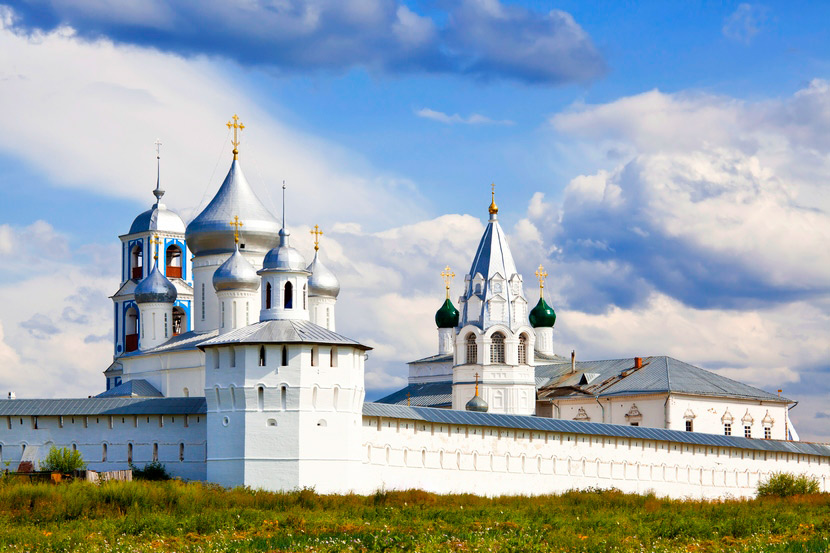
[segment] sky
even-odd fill
[[[444,299],[440,272],[448,263],[458,275],[451,291],[457,297],[485,224],[492,182],[511,247],[532,304],[536,301],[535,267],[547,268],[546,300],[556,308],[555,351],[583,360],[668,355],[799,401],[790,415],[803,440],[830,441],[830,35],[826,30],[830,4],[810,2],[624,2],[469,0],[287,0],[266,2],[127,0],[26,0],[0,6],[0,242],[0,391],[13,390],[21,397],[83,397],[103,391],[103,371],[112,360],[112,295],[119,285],[119,236],[153,201],[156,138],[162,140],[161,173],[166,203],[188,221],[206,204],[228,171],[231,147],[225,122],[236,113],[245,125],[239,156],[247,178],[268,208],[280,213],[279,186],[287,181],[286,218],[296,246],[311,260],[311,226],[323,227],[321,257],[342,281],[337,310],[338,331],[373,347],[366,368],[369,400],[406,384],[407,362],[435,353],[438,341],[432,316]]]

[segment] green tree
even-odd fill
[[[52,446],[45,459],[40,465],[40,469],[46,471],[65,473],[69,473],[78,470],[86,469],[86,463],[83,459],[82,455],[76,450],[71,450],[68,448],[59,448]]]
[[[758,489],[758,497],[770,496],[785,497],[796,495],[813,494],[820,492],[818,481],[813,477],[805,475],[795,475],[791,473],[781,473],[773,473],[766,481],[759,484]]]

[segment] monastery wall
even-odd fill
[[[130,455],[133,466],[141,468],[155,458],[162,463],[172,476],[193,480],[204,480],[206,476],[206,415],[96,415],[90,416],[0,416],[0,469],[16,470],[21,459],[34,461],[35,468],[46,456],[52,446],[78,449],[91,470],[100,471],[124,470],[129,468]]]
[[[367,494],[377,489],[420,489],[437,493],[472,493],[491,496],[503,494],[542,494],[589,488],[614,488],[633,493],[654,492],[660,496],[692,498],[754,497],[758,483],[776,471],[816,476],[823,492],[830,489],[830,457],[789,453],[766,452],[727,447],[695,446],[681,443],[627,438],[436,423],[371,416],[363,416],[363,486],[354,491]]]

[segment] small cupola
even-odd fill
[[[174,303],[177,297],[177,291],[175,287],[159,270],[157,260],[150,274],[139,283],[135,290],[134,294],[136,303],[140,304],[147,303]]]
[[[465,406],[465,410],[475,412],[486,412],[489,410],[489,406],[487,403],[479,394],[478,374],[476,374],[475,394],[473,398],[468,401]]]
[[[270,250],[264,258],[262,272],[269,271],[306,271],[306,264],[304,258],[300,252],[289,245],[290,232],[283,227],[279,232],[280,241],[278,246]]]
[[[236,290],[255,291],[259,288],[261,280],[254,268],[240,252],[237,244],[234,252],[214,273],[212,280],[214,288],[217,292],[228,290]]]
[[[543,297],[540,297],[539,301],[535,307],[531,311],[529,315],[529,319],[531,326],[535,328],[546,327],[553,327],[556,320],[556,315],[552,307],[549,306],[545,301]]]
[[[437,311],[435,315],[435,322],[438,328],[454,328],[458,326],[459,318],[459,312],[452,303],[450,299],[448,297],[443,304]]]
[[[315,251],[313,261],[306,269],[311,274],[308,281],[310,297],[327,297],[336,299],[340,291],[340,285],[338,280],[334,273],[325,266],[319,258],[319,237],[324,233],[319,229],[319,225],[315,225],[313,230],[311,230],[311,234],[315,236],[314,247]]]

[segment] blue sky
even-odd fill
[[[824,29],[830,7],[822,3],[658,2],[515,2],[492,0],[405,2],[398,0],[293,0],[275,7],[224,2],[57,2],[31,0],[0,7],[0,101],[12,107],[0,122],[0,300],[0,356],[11,369],[0,369],[0,386],[49,395],[93,394],[108,359],[109,295],[116,290],[117,238],[150,202],[155,169],[152,141],[161,136],[164,200],[188,219],[222,181],[230,152],[224,122],[236,111],[248,127],[243,137],[243,167],[265,203],[277,212],[277,183],[289,182],[289,221],[306,250],[305,230],[316,222],[328,230],[323,249],[344,283],[338,329],[375,346],[367,382],[375,395],[403,383],[406,361],[431,353],[435,342],[430,316],[441,299],[440,269],[448,262],[464,273],[480,233],[491,182],[496,182],[501,217],[530,291],[532,271],[540,262],[549,267],[548,291],[559,315],[557,341],[565,353],[575,348],[581,358],[667,354],[771,390],[781,387],[801,404],[792,413],[803,435],[830,440],[830,412],[826,408],[830,321],[830,202],[826,184],[830,161],[830,36]],[[42,392],[19,376],[52,367]],[[44,352],[77,347],[78,360]],[[24,303],[24,289],[43,297]],[[88,310],[84,324],[72,314]]]

